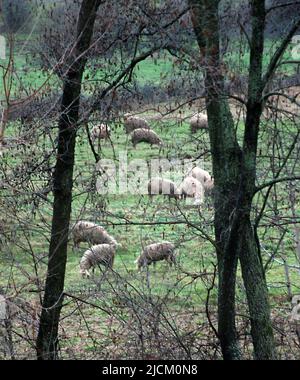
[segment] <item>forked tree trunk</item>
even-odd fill
[[[218,12],[220,0],[190,0],[191,12],[194,29],[201,52],[203,66],[205,71],[206,103],[213,162],[213,172],[215,179],[215,235],[216,239],[219,273],[218,318],[218,331],[224,359],[231,360],[241,359],[241,355],[236,333],[235,320],[235,287],[237,264],[240,259],[249,308],[255,357],[259,359],[273,359],[275,350],[265,278],[256,239],[251,226],[250,213],[253,198],[255,191],[256,169],[256,154],[260,119],[262,111],[262,63],[265,17],[264,1],[258,0],[252,0],[254,33],[249,76],[249,99],[247,107],[247,119],[245,127],[245,136],[243,149],[238,144],[231,112],[224,91],[224,79],[222,75],[220,56],[220,42]]]
[[[51,239],[49,251],[48,269],[42,311],[40,319],[39,331],[36,345],[38,360],[54,360],[58,358],[58,332],[60,316],[63,300],[64,285],[67,254],[68,233],[71,214],[74,160],[77,126],[79,115],[79,101],[82,79],[86,61],[86,53],[90,46],[97,10],[99,6],[99,0],[83,0],[81,6],[78,22],[76,46],[74,52],[73,63],[68,71],[64,84],[61,112],[59,123],[59,134],[57,160],[53,180],[54,203],[53,212]]]
[[[241,264],[242,274],[247,296],[251,326],[251,333],[254,349],[255,360],[268,360],[275,359],[275,347],[273,335],[272,326],[270,319],[270,310],[268,297],[267,286],[261,261],[259,255],[256,241],[251,223],[250,218],[246,217],[245,221],[240,224],[240,230],[239,235],[240,247],[239,256]]]

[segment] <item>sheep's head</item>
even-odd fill
[[[300,295],[297,295],[293,297],[292,302],[292,306],[296,306],[296,305],[300,304]]]
[[[214,189],[214,179],[212,178],[207,180],[206,180],[204,185],[205,191],[210,191]]]
[[[90,274],[88,270],[81,268],[80,269],[80,273],[83,279],[84,278],[90,278]]]
[[[122,248],[122,244],[117,242],[117,241],[114,240],[112,243],[109,244],[113,246],[115,250],[121,248]]]
[[[146,260],[143,256],[143,255],[139,257],[135,262],[136,266],[137,264],[137,269],[139,270],[144,266],[147,264],[146,261]]]
[[[197,206],[201,206],[203,203],[203,199],[200,197],[195,197],[194,205]]]

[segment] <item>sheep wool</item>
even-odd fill
[[[103,244],[99,245],[96,245],[87,250],[83,255],[80,262],[80,274],[84,277],[90,277],[90,268],[94,269],[98,265],[102,265],[108,268],[113,268],[114,259],[116,250],[116,246],[108,244]]]
[[[194,198],[196,202],[197,205],[202,204],[204,200],[204,188],[201,182],[199,181],[195,178],[190,176],[191,177],[186,177],[183,181],[178,190],[183,199],[190,198]]]
[[[199,130],[207,130],[208,128],[208,119],[206,115],[207,114],[199,113],[198,113],[191,118],[190,123],[191,133],[195,133]]]
[[[107,232],[103,227],[93,223],[82,221],[78,221],[72,228],[73,238],[75,247],[79,247],[80,242],[87,242],[91,244],[103,244],[118,245],[117,241],[111,236]]]
[[[138,269],[140,269],[158,261],[166,260],[170,265],[176,264],[175,251],[175,245],[169,242],[162,242],[160,243],[156,243],[149,245],[145,247],[140,256],[136,261]]]
[[[214,179],[211,177],[210,173],[198,167],[194,167],[189,174],[189,176],[191,176],[199,181],[203,186],[205,191],[209,191],[213,190],[214,186]]]
[[[124,125],[126,133],[129,134],[135,130],[138,129],[150,129],[148,122],[144,119],[136,116],[132,116],[128,114],[125,114],[124,117]]]
[[[134,147],[138,144],[144,142],[150,144],[150,146],[155,145],[163,146],[163,143],[159,136],[152,130],[144,129],[135,129],[131,134],[131,140]]]
[[[94,141],[104,139],[108,139],[110,135],[111,129],[110,131],[110,127],[104,124],[100,124],[102,125],[96,126],[92,129],[91,136],[92,141]]]
[[[170,180],[161,178],[154,178],[149,181],[148,186],[148,193],[150,197],[152,197],[156,195],[165,195],[169,197],[170,198],[178,198],[179,196],[175,183]]]

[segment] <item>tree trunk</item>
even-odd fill
[[[236,139],[233,119],[229,107],[228,102],[224,97],[224,79],[221,72],[219,41],[218,1],[206,1],[190,0],[192,20],[197,39],[202,55],[202,61],[206,75],[205,85],[207,93],[206,102],[209,124],[209,129],[213,161],[213,172],[215,180],[215,233],[217,250],[219,277],[218,312],[218,332],[224,359],[231,360],[241,359],[241,355],[238,343],[235,322],[235,286],[238,257],[237,249],[233,249],[230,234],[233,214],[236,207],[239,185],[241,152]]]
[[[245,284],[251,322],[251,331],[256,359],[273,359],[275,350],[271,324],[266,282],[264,276],[258,243],[251,226],[250,215],[253,196],[255,192],[256,170],[256,159],[259,127],[263,106],[263,94],[262,65],[264,42],[265,12],[264,0],[252,0],[252,18],[253,30],[249,76],[249,92],[243,149],[238,145],[232,116],[224,89],[224,79],[221,73],[219,24],[218,15],[219,0],[190,0],[191,14],[195,32],[200,49],[205,73],[206,103],[209,125],[209,129],[213,162],[213,172],[215,179],[215,231],[219,271],[218,332],[224,359],[233,360],[241,358],[235,327],[235,286],[238,257],[241,263],[243,278]]]
[[[255,190],[258,140],[261,116],[263,111],[263,93],[264,89],[263,74],[264,35],[266,20],[266,16],[265,1],[259,0],[252,0],[252,31],[249,76],[249,82],[248,97],[243,149],[242,176],[242,180],[243,198],[241,204],[240,232],[238,236],[240,241],[240,250],[239,254],[243,279],[246,290],[248,304],[251,324],[251,333],[254,349],[254,355],[256,359],[267,360],[271,360],[275,358],[275,345],[270,315],[270,309],[268,297],[268,291],[260,251],[258,236],[256,239],[251,223],[251,207]]]
[[[36,346],[38,359],[43,360],[54,360],[58,358],[58,332],[60,316],[63,301],[63,297],[67,252],[68,235],[71,213],[74,161],[77,125],[79,114],[79,101],[82,79],[86,61],[86,53],[90,45],[97,11],[99,4],[99,0],[83,0],[81,6],[78,22],[76,46],[74,52],[73,63],[65,77],[61,110],[61,116],[59,122],[59,133],[57,159],[53,180],[54,204],[53,210],[51,240],[49,251],[48,269],[38,335]]]
[[[254,349],[255,360],[271,360],[276,358],[275,353],[275,347],[273,335],[272,326],[270,319],[270,311],[267,287],[262,264],[258,252],[257,245],[250,219],[247,217],[240,225],[240,249],[239,256],[241,264],[243,280],[246,289],[251,325],[251,333]]]
[[[0,123],[0,146],[3,145],[4,142],[5,130],[8,120],[8,109],[6,108],[4,108],[1,113],[0,118],[1,116]]]

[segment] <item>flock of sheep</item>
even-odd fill
[[[133,146],[136,147],[136,145],[143,142],[147,143],[151,146],[156,145],[163,146],[163,142],[156,132],[151,129],[148,122],[143,118],[135,116],[128,114],[124,114],[124,125],[126,134],[130,136]],[[191,133],[195,133],[199,130],[208,130],[208,120],[206,115],[202,113],[198,113],[191,118],[190,123],[190,127]],[[97,140],[106,140],[110,138],[111,131],[110,127],[106,124],[101,124],[92,128],[91,136],[93,143]]]
[[[87,242],[93,246],[84,252],[80,262],[80,274],[84,277],[90,277],[90,270],[94,270],[96,266],[101,265],[112,269],[117,247],[121,245],[101,226],[94,223],[83,221],[79,221],[72,227],[71,231],[73,235],[74,246],[78,248],[81,242]],[[140,269],[158,261],[165,260],[171,265],[176,263],[175,254],[175,245],[169,242],[162,242],[149,245],[145,247],[136,262],[138,269]]]
[[[80,274],[84,277],[90,277],[90,270],[101,264],[109,269],[113,267],[117,247],[120,245],[103,227],[94,223],[83,221],[79,221],[72,227],[72,231],[74,242],[74,246],[78,249],[80,242],[88,242],[91,246],[83,255],[80,262]],[[194,167],[183,180],[180,186],[176,186],[174,182],[168,179],[160,178],[151,178],[148,184],[148,194],[151,198],[158,195],[165,195],[171,198],[180,199],[193,198],[196,206],[203,203],[205,193],[212,191],[214,184],[214,180],[208,172],[198,167]],[[162,146],[163,142],[156,132],[150,129],[148,122],[145,119],[127,114],[124,117],[124,125],[126,133],[131,137],[131,141],[134,147],[138,144],[142,142],[154,145]],[[149,245],[145,247],[136,262],[138,269],[163,260],[167,261],[170,265],[176,264],[175,249],[175,244],[168,242],[161,242]],[[111,131],[108,125],[102,124],[93,128],[91,134],[92,142],[109,139]],[[208,129],[207,115],[201,114],[197,114],[190,120],[190,127],[192,134],[201,129]]]

